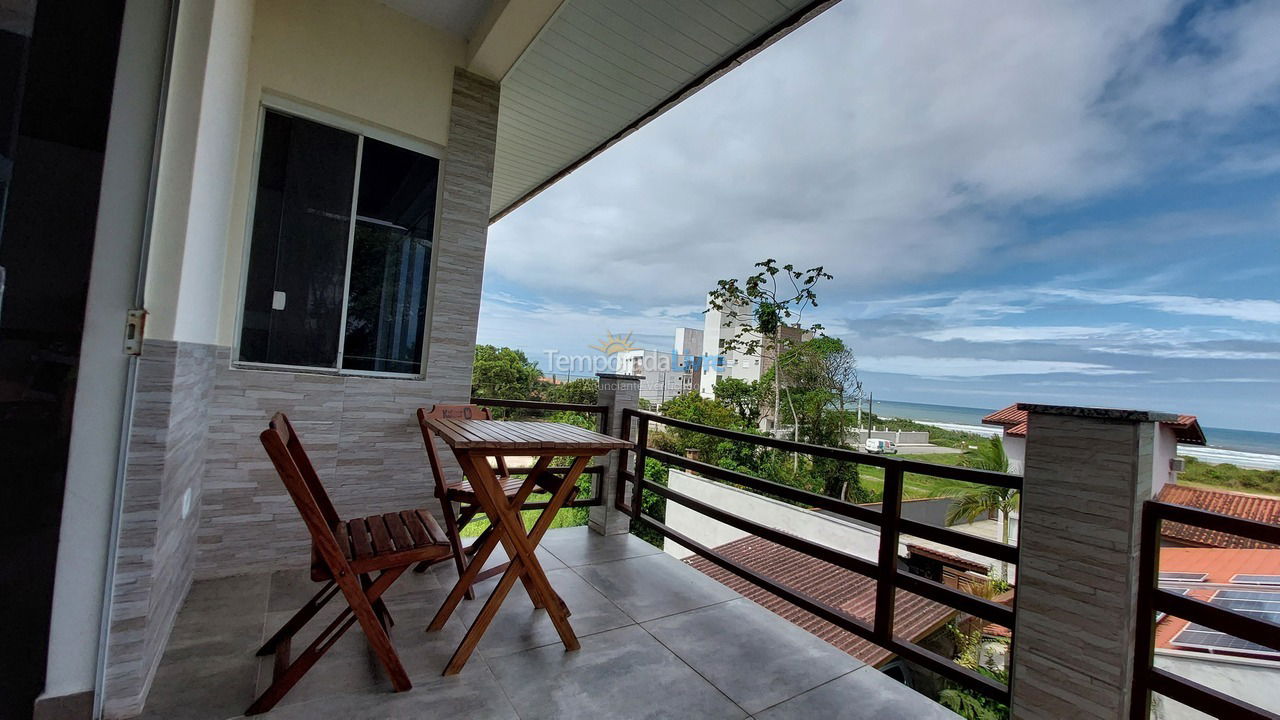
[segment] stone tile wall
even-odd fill
[[[212,346],[149,340],[139,361],[114,580],[104,708],[105,717],[129,717],[139,712],[174,620],[193,578],[204,456],[206,418],[214,377],[215,350]],[[183,515],[184,498],[188,514]]]
[[[414,415],[416,408],[442,402],[465,402],[468,394],[455,387],[442,390],[432,380],[401,380],[232,369],[228,350],[219,352],[217,379],[211,404],[197,570],[200,579],[308,565],[310,541],[301,519],[258,439],[272,414],[282,412],[289,416],[340,515],[350,517],[413,507],[426,507],[439,514],[432,492],[432,480]]]

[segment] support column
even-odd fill
[[[1133,678],[1141,504],[1151,497],[1158,423],[1177,419],[1169,413],[1020,404],[1019,408],[1029,412],[1024,478],[1020,514],[1020,543],[1013,653],[1012,717],[1018,720],[1057,718],[1122,720],[1127,717]]]
[[[620,481],[618,473],[623,453],[615,450],[610,453],[605,464],[605,470],[601,480],[602,505],[589,508],[589,528],[598,534],[607,535],[625,534],[629,531],[631,518],[615,507],[614,502],[617,485]],[[606,415],[608,433],[615,437],[622,437],[622,415],[624,409],[638,409],[639,387],[642,376],[598,373],[599,385],[597,404],[610,407]]]

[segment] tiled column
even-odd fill
[[[618,472],[623,455],[620,451],[612,451],[608,457],[601,483],[602,505],[589,508],[589,526],[594,532],[604,535],[626,534],[630,527],[630,517],[614,507],[616,489],[619,482]],[[608,406],[607,423],[609,434],[622,438],[622,414],[624,409],[638,409],[640,376],[600,373],[597,404]]]
[[[1029,415],[1020,523],[1020,543],[1013,653],[1012,714],[1016,720],[1058,718],[1119,720],[1127,717],[1132,684],[1141,504],[1151,497],[1157,423],[1176,419],[1169,413],[1020,404]]]

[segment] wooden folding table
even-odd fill
[[[448,676],[460,672],[515,582],[520,579],[535,607],[545,609],[567,650],[578,650],[579,643],[568,621],[569,610],[552,588],[534,552],[560,507],[575,493],[576,481],[592,457],[633,446],[631,442],[562,423],[426,418],[426,422],[453,451],[457,461],[476,492],[477,500],[495,530],[483,543],[429,625],[428,632],[442,629],[498,543],[502,543],[511,562],[442,673]],[[499,456],[534,456],[538,460],[518,492],[509,503],[488,458]],[[536,484],[553,491],[550,499],[531,529],[526,532],[519,510]],[[562,478],[548,471],[556,457],[570,457],[574,460]]]

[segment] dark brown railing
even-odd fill
[[[1012,564],[1019,562],[1017,547],[900,517],[904,473],[909,471],[941,478],[1021,490],[1021,478],[1016,475],[934,464],[788,441],[681,421],[650,412],[627,409],[623,413],[622,437],[636,440],[635,448],[621,458],[614,506],[730,572],[827,621],[942,676],[1008,705],[1009,687],[893,633],[896,589],[902,589],[1012,630],[1014,622],[1014,609],[898,569],[898,545],[903,532]],[[708,517],[796,551],[858,573],[876,581],[876,604],[872,623],[767,577],[680,533],[642,511],[642,494],[646,490]],[[818,457],[884,468],[885,478],[881,512],[648,447],[649,427],[651,423],[698,432],[724,439]],[[881,535],[876,563],[758,523],[710,505],[645,478],[644,468],[646,457],[711,478],[758,491],[878,527]]]
[[[608,421],[609,407],[602,405],[588,405],[582,404],[484,398],[472,398],[470,403],[486,407],[528,411],[539,413],[567,411],[597,416],[597,432],[608,433]],[[603,505],[602,482],[604,466],[600,464],[593,464],[584,469],[582,473],[592,477],[592,488],[590,496],[573,498],[566,502],[563,507],[586,507]],[[509,466],[508,471],[514,475],[526,475],[534,468]],[[523,509],[541,509],[546,507],[546,503],[525,503]],[[551,467],[548,472],[562,474],[569,468],[563,467]]]
[[[1175,522],[1239,536],[1280,546],[1280,527],[1188,507],[1148,500],[1143,505],[1137,603],[1136,657],[1131,710],[1131,720],[1145,720],[1149,715],[1152,691],[1215,717],[1248,720],[1280,720],[1280,715],[1232,697],[1179,675],[1154,667],[1156,613],[1162,613],[1223,632],[1280,651],[1280,625],[1250,617],[1201,600],[1160,589],[1158,583],[1161,523]]]

